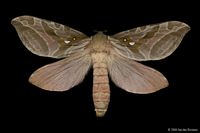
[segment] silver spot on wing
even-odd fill
[[[136,42],[129,42],[129,45],[133,46],[135,43]]]
[[[71,42],[67,40],[63,41],[67,44]]]

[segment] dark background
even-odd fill
[[[128,131],[140,133],[141,132],[154,132],[158,131],[161,133],[168,132],[168,129],[176,128],[174,129],[192,128],[200,130],[199,125],[199,88],[198,83],[199,77],[199,69],[198,64],[199,60],[198,37],[197,37],[199,30],[198,9],[197,4],[190,1],[126,1],[121,1],[64,1],[15,1],[11,2],[5,1],[1,13],[0,25],[1,45],[2,82],[1,93],[3,114],[1,119],[6,126],[8,126],[7,130],[13,129],[16,131],[30,129],[38,132],[42,129],[58,132],[62,130],[65,132],[80,130],[83,132],[88,131],[98,132],[117,131],[121,129],[124,132]],[[21,15],[30,15],[64,24],[89,35],[95,34],[94,30],[107,30],[106,34],[111,35],[118,32],[144,25],[162,22],[172,20],[176,20],[184,22],[191,26],[191,31],[186,35],[178,48],[172,55],[165,59],[157,61],[142,62],[147,65],[163,73],[169,81],[170,85],[166,88],[155,93],[146,95],[132,94],[125,91],[117,87],[110,80],[111,98],[108,110],[104,118],[96,118],[92,98],[92,70],[90,70],[82,83],[68,91],[62,93],[45,91],[28,83],[28,79],[32,72],[40,67],[58,60],[36,56],[28,51],[22,44],[10,22],[15,17]]]

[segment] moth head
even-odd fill
[[[107,39],[107,36],[101,31],[100,31],[93,36],[93,40],[96,42],[104,43]]]

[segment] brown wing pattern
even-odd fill
[[[66,26],[50,21],[30,16],[21,16],[13,19],[11,23],[16,29],[19,36],[23,43],[26,47],[28,49],[33,53],[42,56],[57,58],[60,58],[65,57],[69,54],[83,49],[88,43],[88,39],[86,35],[78,31]]]
[[[112,36],[114,38],[110,38],[111,41],[117,51],[122,55],[128,58],[133,59],[140,61],[149,60],[157,60],[162,59],[168,56],[175,51],[175,50],[179,45],[184,36],[190,29],[190,27],[186,24],[182,22],[176,21],[171,21],[167,22],[144,26],[125,31],[116,34]]]

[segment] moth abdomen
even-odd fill
[[[96,116],[100,117],[104,116],[107,110],[110,99],[110,91],[108,75],[107,66],[104,62],[95,62],[93,65],[93,98],[96,114]]]
[[[96,114],[99,117],[104,116],[107,110],[110,99],[110,90],[108,77],[108,73],[106,68],[102,68],[100,67],[98,68],[94,68],[94,72],[93,87],[93,98]]]

